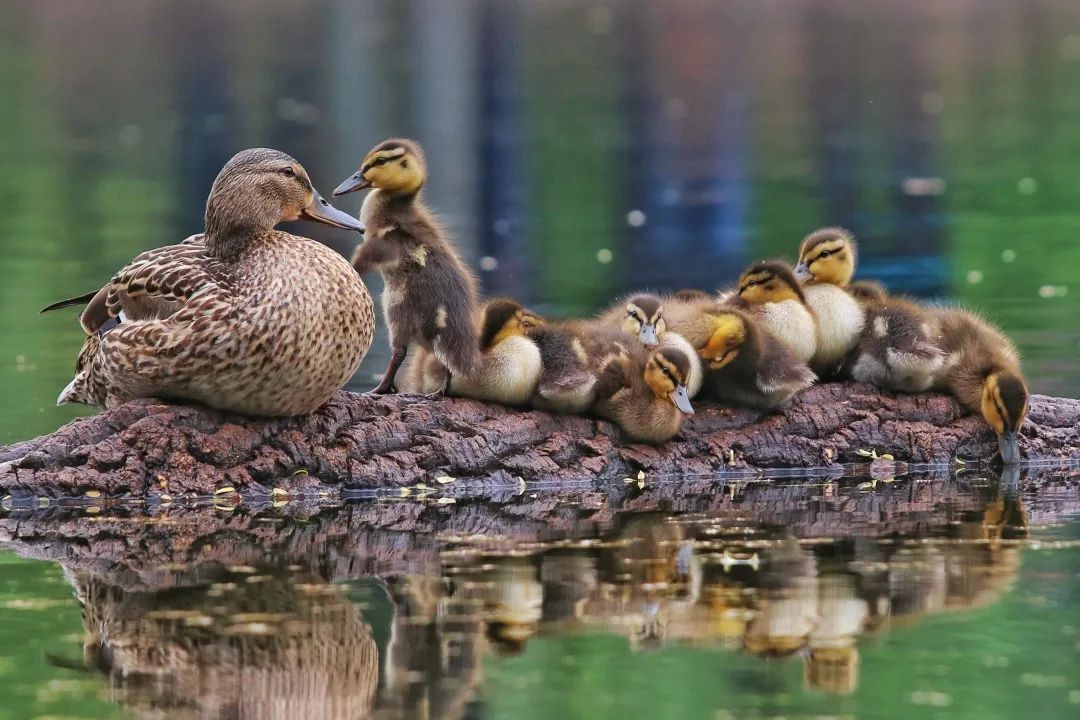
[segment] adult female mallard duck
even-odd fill
[[[927,309],[940,327],[940,346],[945,356],[934,382],[934,388],[952,393],[967,411],[980,414],[998,437],[1000,454],[1005,464],[1014,464],[1020,460],[1018,434],[1028,411],[1028,391],[1021,371],[1019,354],[1009,339],[998,329],[973,313],[957,308],[938,307]]]
[[[818,337],[816,351],[809,365],[820,375],[828,375],[836,372],[859,340],[865,323],[864,311],[858,302],[847,289],[855,270],[857,249],[854,235],[842,228],[823,228],[805,237],[800,246],[798,264],[793,272],[802,283],[807,305],[813,312],[817,321]]]
[[[162,397],[194,400],[212,407],[257,416],[303,415],[318,408],[355,373],[371,344],[374,328],[373,303],[363,283],[344,259],[318,242],[273,229],[280,222],[305,218],[348,230],[363,231],[361,223],[332,207],[316,193],[304,168],[289,155],[272,149],[243,150],[228,161],[215,180],[207,202],[204,232],[178,245],[162,247],[137,256],[96,293],[54,304],[45,310],[87,302],[80,319],[88,336],[78,361],[75,377],[58,397],[58,403],[78,402],[112,407],[135,397]]]
[[[370,238],[358,248],[351,261],[359,275],[377,268],[385,282],[382,304],[389,331],[392,356],[383,377],[373,394],[396,393],[395,378],[411,344],[434,354],[449,371],[447,377],[470,374],[479,358],[476,323],[478,303],[474,277],[458,255],[445,230],[423,201],[422,189],[428,177],[423,152],[415,140],[389,139],[374,147],[364,159],[359,170],[333,190],[336,196],[372,187],[363,204],[360,215]]]

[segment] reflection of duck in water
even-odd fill
[[[341,718],[365,717],[374,706],[379,669],[378,650],[370,628],[339,585],[330,585],[309,577],[265,575],[248,572],[213,572],[218,582],[191,587],[130,592],[88,574],[74,573],[70,576],[81,604],[88,638],[84,649],[88,665],[107,675],[112,697],[141,718]]]
[[[487,577],[487,590],[483,594],[484,615],[487,620],[487,636],[494,650],[504,655],[518,654],[524,651],[527,640],[537,632],[542,613],[543,587],[538,578],[537,568],[530,557],[511,556],[493,560],[495,567]]]
[[[743,642],[746,651],[765,657],[787,656],[803,648],[815,626],[819,611],[816,579],[817,569],[815,557],[792,540],[780,544],[768,553],[763,570],[760,574],[761,584],[755,615],[747,627]]]
[[[833,693],[852,693],[857,686],[858,651],[855,640],[863,631],[870,615],[869,604],[859,595],[855,576],[845,573],[827,573],[818,577],[818,615],[816,623],[808,638],[808,653],[804,659],[804,681],[807,687]]]

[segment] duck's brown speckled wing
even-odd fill
[[[214,266],[202,243],[186,243],[143,252],[115,275],[112,280],[95,294],[80,317],[81,324],[88,334],[96,333],[111,320],[121,315],[128,320],[143,320],[167,317],[177,311],[189,297],[214,279],[209,270]]]

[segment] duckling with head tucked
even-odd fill
[[[730,402],[758,409],[769,410],[783,406],[797,393],[811,386],[817,378],[807,365],[796,357],[784,343],[759,327],[753,317],[735,308],[723,307],[711,314],[712,326],[705,341],[698,349],[707,370],[704,395],[723,402]]]
[[[291,416],[315,411],[354,374],[370,346],[374,329],[373,303],[364,284],[340,256],[317,242],[273,229],[280,222],[303,218],[362,232],[362,224],[331,206],[316,193],[303,166],[285,153],[260,147],[240,152],[225,165],[214,182],[206,206],[204,232],[181,243],[141,253],[95,294],[58,303],[47,309],[89,301],[80,319],[87,336],[73,379],[58,399],[58,403],[76,402],[113,407],[131,398],[148,397],[191,399],[215,408],[257,416]]]
[[[857,250],[854,235],[842,228],[824,228],[811,233],[802,241],[799,252],[799,260],[794,272],[796,278],[802,282],[807,305],[814,314],[817,325],[817,347],[809,365],[820,375],[830,375],[838,371],[848,354],[859,341],[865,322],[864,311],[858,302],[846,289],[855,271]]]
[[[334,196],[370,188],[359,215],[368,229],[367,239],[352,256],[353,267],[362,275],[372,269],[378,269],[386,283],[381,300],[389,331],[392,356],[382,380],[372,392],[379,395],[396,392],[395,377],[412,343],[432,353],[449,370],[447,390],[453,374],[470,375],[479,357],[476,324],[477,297],[474,278],[456,252],[439,222],[424,203],[420,193],[427,178],[422,148],[412,140],[392,139],[382,142],[367,154],[359,170],[335,189]]]
[[[594,412],[616,423],[634,442],[661,443],[670,439],[680,431],[685,416],[693,414],[688,389],[692,368],[689,356],[683,350],[669,346],[661,346],[651,350],[630,342],[624,351],[613,357],[599,373]]]
[[[542,362],[542,373],[531,403],[533,407],[551,412],[574,414],[586,412],[595,402],[598,374],[611,358],[624,352],[635,344],[619,331],[599,324],[580,321],[564,321],[542,324],[529,330],[529,337],[539,346]]]
[[[967,411],[980,414],[997,436],[1001,457],[1006,464],[1016,464],[1020,458],[1018,435],[1028,410],[1028,390],[1021,371],[1019,355],[1014,345],[1000,330],[971,312],[952,308],[930,308],[929,312],[939,323],[941,348],[946,356],[935,378],[934,387],[952,393]]]
[[[817,350],[818,332],[815,317],[808,307],[803,290],[791,269],[781,261],[763,261],[751,265],[739,278],[737,294],[729,301],[733,306],[746,310],[757,320],[760,327],[785,343],[797,358],[804,362],[810,362]]]
[[[856,381],[870,383],[886,389],[903,392],[923,392],[931,387],[944,359],[944,354],[939,345],[938,323],[925,309],[913,302],[888,295],[881,286],[870,281],[860,281],[852,284],[851,293],[859,299],[865,311],[866,323],[858,343],[847,362],[846,371]]]
[[[486,303],[481,315],[479,344],[480,356],[471,373],[454,375],[449,381],[450,396],[464,397],[510,405],[524,405],[528,403],[538,384],[543,367],[539,348],[527,334],[544,321],[512,299],[493,299]],[[421,348],[410,356],[409,363],[403,371],[404,376],[403,389],[410,392],[434,393],[447,386],[446,369],[433,354]]]

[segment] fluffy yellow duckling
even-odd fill
[[[512,299],[492,299],[485,304],[480,323],[481,330],[479,340],[480,356],[470,373],[453,375],[449,381],[449,395],[509,405],[524,405],[528,403],[538,384],[543,367],[539,348],[527,333],[543,321]],[[408,392],[436,393],[447,385],[446,369],[433,354],[420,349],[410,360],[403,372],[402,389]]]
[[[803,290],[791,269],[781,261],[763,261],[751,265],[739,278],[737,294],[729,302],[736,307],[747,310],[758,322],[760,327],[785,343],[797,358],[804,362],[810,362],[817,352],[818,334],[817,323],[807,304]]]
[[[854,236],[843,228],[824,228],[808,235],[801,243],[795,275],[802,283],[807,304],[816,317],[818,334],[816,351],[809,364],[819,375],[834,374],[858,342],[865,323],[864,311],[856,299],[845,289],[850,282],[855,270],[857,249]]]

